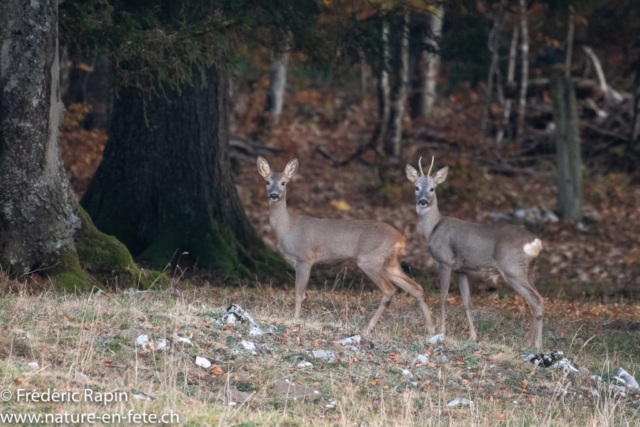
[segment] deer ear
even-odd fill
[[[297,158],[293,158],[295,159],[290,160],[285,167],[283,174],[284,174],[285,178],[290,179],[296,174],[298,167],[298,162]]]
[[[270,176],[271,172],[270,167],[268,163],[264,158],[260,156],[257,160],[257,165],[258,171],[263,178],[266,179]]]
[[[444,182],[447,176],[448,172],[448,166],[441,169],[434,174],[433,178],[436,185],[438,185]]]
[[[417,171],[414,167],[409,164],[407,164],[405,170],[406,176],[409,181],[413,183],[417,182],[418,178],[419,180],[419,175]]]

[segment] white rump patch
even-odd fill
[[[542,244],[540,240],[541,239],[536,238],[533,242],[525,244],[523,248],[524,252],[531,257],[537,257],[540,252],[542,249]]]

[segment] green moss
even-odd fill
[[[83,209],[78,208],[82,226],[76,236],[76,248],[80,266],[102,283],[109,284],[116,284],[123,287],[133,286],[146,289],[152,285],[156,287],[165,287],[170,281],[164,274],[157,272],[144,272],[136,265],[127,247],[114,237],[101,233],[94,225],[89,216]]]
[[[183,257],[187,257],[199,267],[221,272],[230,279],[235,280],[253,278],[255,273],[260,272],[284,277],[286,271],[291,271],[291,268],[281,256],[266,246],[254,231],[250,237],[250,242],[247,248],[240,244],[232,230],[228,227],[222,226],[212,218],[206,218],[199,221],[175,221],[176,225],[173,229],[161,232],[137,258],[138,261],[147,263],[156,269],[161,269]]]
[[[89,286],[87,278],[81,266],[78,255],[76,251],[71,250],[66,252],[59,257],[57,267],[53,270],[55,287],[57,291],[72,292],[76,292],[77,291],[84,292],[88,290]]]

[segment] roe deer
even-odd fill
[[[474,272],[495,275],[500,274],[511,287],[526,300],[532,313],[532,324],[527,340],[527,345],[539,349],[542,345],[542,330],[543,300],[533,284],[532,275],[533,262],[543,247],[540,239],[527,231],[515,225],[497,225],[475,224],[444,216],[439,213],[435,188],[447,179],[448,167],[444,167],[432,176],[433,159],[427,175],[423,173],[420,159],[420,175],[412,165],[406,165],[406,176],[415,186],[416,211],[419,217],[419,228],[427,241],[429,252],[438,266],[441,298],[441,333],[445,334],[445,308],[452,271],[456,273],[469,326],[471,340],[477,339],[471,312],[468,273]]]
[[[398,255],[404,255],[406,238],[392,226],[375,221],[321,219],[299,215],[288,211],[286,204],[286,186],[298,170],[298,160],[294,159],[288,162],[283,173],[272,172],[268,163],[264,158],[258,156],[257,163],[259,173],[266,181],[266,187],[269,200],[269,220],[277,238],[277,248],[294,267],[296,275],[295,290],[296,294],[294,320],[299,320],[304,293],[309,279],[311,267],[317,263],[353,260],[362,271],[376,284],[383,294],[382,302],[371,319],[365,332],[367,334],[372,330],[397,291],[396,286],[406,291],[417,299],[424,316],[426,328],[431,335],[435,332],[423,290],[420,285],[403,273],[398,259]]]

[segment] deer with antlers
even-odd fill
[[[512,288],[525,299],[532,313],[532,324],[527,339],[527,345],[539,349],[542,345],[543,299],[534,286],[532,275],[533,262],[542,249],[542,243],[537,237],[520,227],[513,225],[498,225],[476,224],[440,215],[435,189],[446,180],[449,167],[444,167],[431,176],[434,159],[426,176],[423,172],[420,158],[419,163],[420,173],[411,165],[406,166],[406,176],[415,186],[415,196],[416,208],[419,218],[419,228],[428,243],[429,252],[438,266],[441,298],[441,319],[440,332],[445,334],[445,308],[452,272],[456,273],[468,321],[471,340],[476,340],[477,336],[472,319],[468,274],[475,273],[501,275]]]

